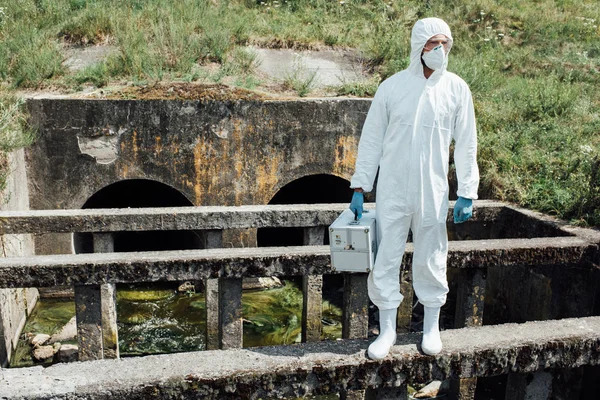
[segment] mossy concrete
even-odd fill
[[[436,379],[485,377],[505,374],[580,367],[600,364],[600,317],[579,318],[459,329],[441,332],[444,348],[438,356],[425,356],[419,352],[420,334],[401,335],[387,358],[381,361],[372,361],[365,356],[368,340],[352,340],[312,343],[298,345],[199,352],[61,364],[45,368],[38,367],[1,371],[0,392],[6,399],[106,399],[113,398],[146,399],[198,398],[221,399],[246,398],[250,399],[292,397],[364,389],[370,387],[398,387],[406,383],[423,383]]]

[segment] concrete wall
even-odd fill
[[[360,131],[371,100],[338,99],[287,101],[238,101],[234,102],[154,100],[145,101],[58,99],[31,99],[28,104],[34,120],[40,129],[38,140],[26,153],[31,209],[55,209],[80,208],[94,193],[115,182],[130,179],[151,179],[168,185],[178,190],[194,205],[223,205],[266,204],[285,185],[297,179],[314,174],[329,174],[349,180],[353,171]],[[54,237],[50,240],[36,239],[37,254],[67,253],[71,251],[70,236]]]
[[[19,335],[25,323],[27,313],[31,311],[37,300],[37,289],[1,289],[0,294],[0,365],[5,366],[10,358],[13,350],[16,346]],[[0,193],[0,210],[24,210],[29,209],[29,198],[24,157],[24,151],[20,149],[8,155],[8,164],[10,172],[5,190]],[[30,235],[2,235],[0,239],[0,250],[3,257],[27,256],[33,254],[33,241]]]

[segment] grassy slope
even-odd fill
[[[459,1],[298,0],[257,2],[252,0],[178,0],[0,0],[0,77],[7,86],[20,88],[50,85],[76,88],[86,82],[101,86],[118,79],[143,82],[170,80],[218,82],[230,75],[240,85],[253,88],[261,83],[254,73],[255,57],[241,47],[249,43],[273,46],[319,47],[325,45],[360,49],[373,72],[374,81],[338,88],[339,93],[364,95],[372,94],[376,82],[407,66],[410,29],[416,18],[437,15],[450,23],[455,39],[449,67],[470,84],[474,96],[480,132],[481,191],[483,195],[515,202],[579,222],[600,225],[600,93],[597,89],[600,78],[600,9],[596,0],[574,1],[463,0]],[[69,73],[62,64],[61,43],[66,42],[83,44],[114,43],[120,51],[104,63],[77,73]],[[294,82],[300,90],[307,91],[306,82]],[[218,68],[206,69],[201,66],[210,64]]]

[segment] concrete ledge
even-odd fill
[[[121,359],[59,364],[46,368],[5,369],[1,371],[0,392],[5,399],[101,399],[124,398],[133,399],[208,398],[212,399],[297,397],[312,394],[323,394],[374,387],[389,387],[435,379],[481,377],[498,375],[512,372],[523,373],[545,368],[570,368],[600,364],[600,317],[580,318],[489,326],[443,331],[444,351],[436,357],[420,355],[417,347],[422,335],[412,334],[401,336],[387,358],[380,362],[367,359],[365,353],[368,344],[367,340],[349,340],[286,346],[186,353]]]
[[[281,227],[309,227],[330,225],[349,204],[328,204],[260,205],[220,207],[176,207],[154,208],[100,209],[0,211],[0,234],[17,233],[51,233],[134,231],[173,230],[200,230]],[[476,201],[475,220],[485,222],[496,220],[499,213],[506,204],[492,201]],[[365,209],[375,208],[375,203],[366,203]],[[450,219],[452,212],[453,202],[448,213]]]
[[[0,258],[0,288],[59,286],[63,285],[194,280],[214,278],[228,278],[315,275],[337,273],[331,268],[329,246],[299,246],[293,247],[242,248],[125,253],[102,253],[4,258]],[[578,265],[589,266],[597,248],[588,242],[577,237],[557,237],[553,238],[479,240],[449,242],[448,268],[494,268],[516,265],[520,266],[537,265]],[[408,243],[403,263],[409,267],[412,262],[412,244]]]

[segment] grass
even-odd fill
[[[4,190],[6,186],[7,177],[10,172],[8,162],[8,154],[17,149],[30,145],[33,141],[35,137],[35,130],[30,127],[27,123],[27,114],[24,105],[24,100],[11,94],[12,93],[0,93],[0,191]]]
[[[113,82],[154,82],[162,80],[224,82],[248,88],[260,88],[265,83],[256,71],[256,56],[247,50],[246,45],[308,49],[329,47],[358,49],[372,78],[364,82],[348,82],[328,90],[331,95],[372,96],[379,81],[408,66],[411,27],[418,18],[438,15],[450,23],[455,40],[448,68],[465,79],[473,92],[478,120],[480,140],[481,194],[555,214],[582,224],[600,225],[600,172],[600,92],[596,87],[600,77],[600,10],[596,0],[538,0],[534,2],[478,0],[429,1],[361,0],[284,0],[280,1],[226,0],[0,0],[0,78],[5,86],[19,89],[49,86],[76,90],[84,85],[105,86]],[[74,73],[64,67],[64,45],[91,45],[104,43],[117,46],[118,52],[99,64]],[[284,83],[302,97],[311,94],[318,75],[312,76],[292,72]]]

